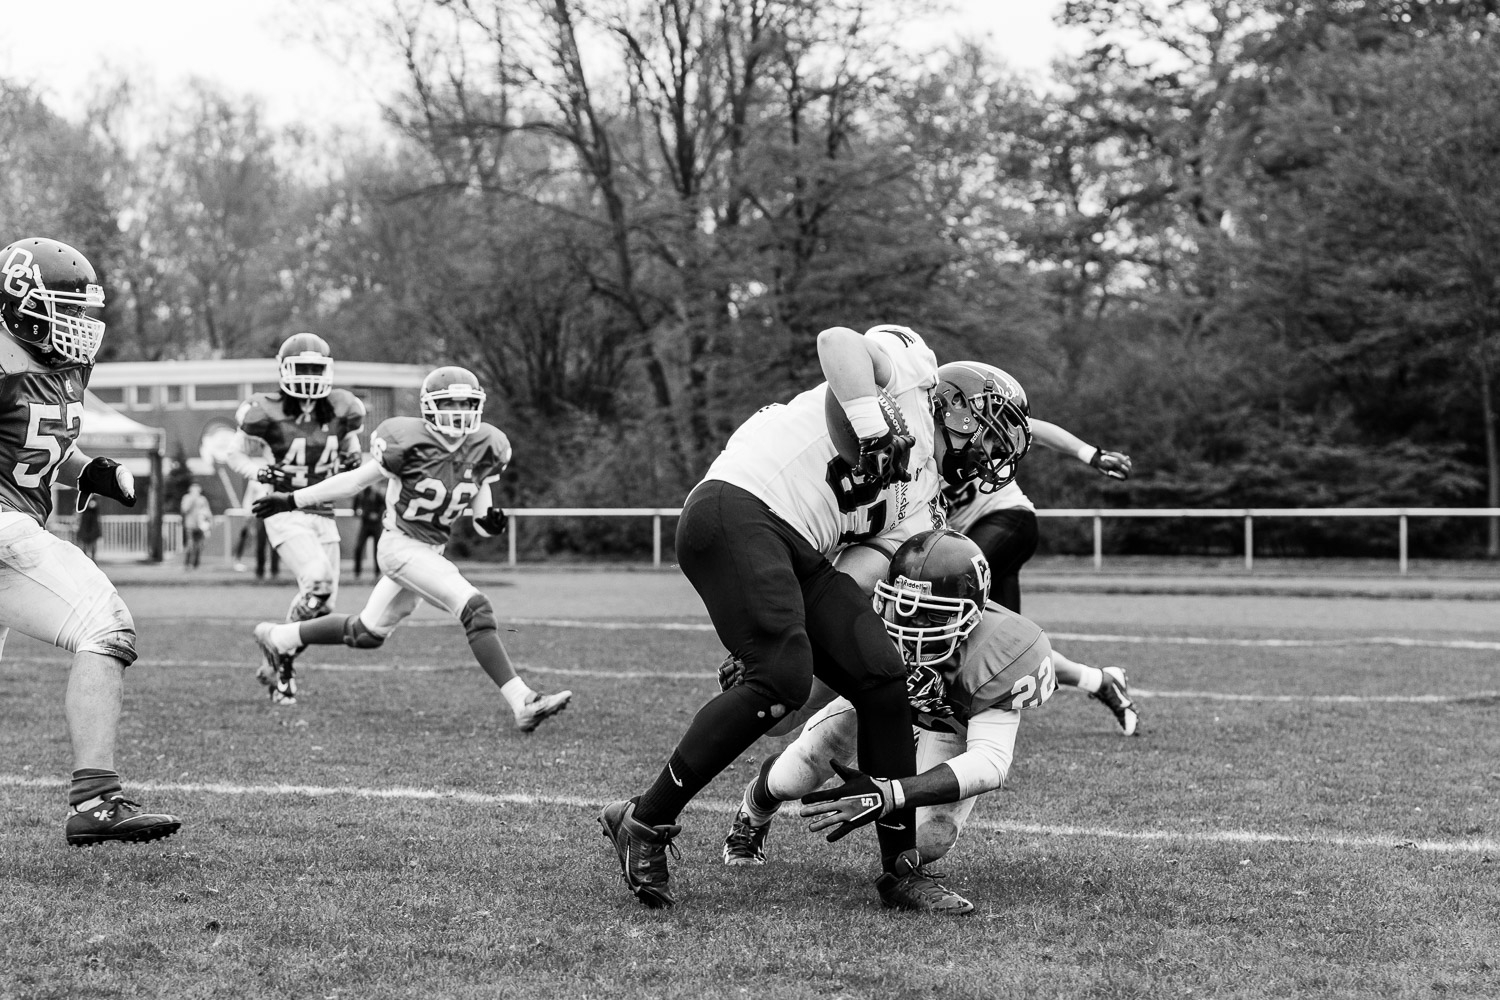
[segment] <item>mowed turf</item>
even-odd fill
[[[1496,650],[1384,645],[1265,646],[1289,633],[1241,624],[1230,630],[1049,620],[1061,648],[1083,661],[1126,666],[1140,695],[1146,736],[1126,741],[1100,704],[1067,689],[1025,716],[1008,788],[985,798],[943,871],[977,910],[961,920],[892,914],[877,905],[873,837],[867,830],[830,846],[787,811],[772,834],[765,868],[727,869],[718,856],[734,803],[760,760],[786,741],[764,740],[685,812],[672,879],[682,903],[670,912],[647,912],[627,893],[595,819],[600,806],[649,783],[695,710],[716,690],[712,671],[722,652],[710,631],[521,625],[505,639],[534,686],[575,691],[574,705],[530,736],[515,731],[500,695],[472,662],[456,624],[406,628],[372,654],[327,648],[307,654],[298,707],[273,709],[252,677],[255,651],[234,607],[215,606],[206,622],[187,617],[142,620],[143,662],[129,674],[119,759],[129,787],[151,808],[178,812],[185,829],[164,843],[69,850],[61,841],[62,778],[70,764],[61,701],[66,675],[54,650],[13,637],[0,667],[0,997],[851,997],[1500,996],[1500,673]],[[1347,635],[1331,625],[1296,633],[1326,642]],[[1140,642],[1091,641],[1127,631]]]

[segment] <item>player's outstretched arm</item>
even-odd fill
[[[256,481],[260,470],[271,465],[270,448],[263,439],[249,435],[241,429],[236,435],[226,455],[226,463],[230,469],[247,480]]]
[[[366,488],[382,481],[387,474],[378,461],[372,458],[356,468],[330,477],[316,484],[296,490],[290,494],[298,509],[353,497]]]
[[[1122,452],[1107,451],[1090,444],[1058,425],[1031,417],[1029,423],[1034,441],[1052,450],[1073,455],[1102,474],[1118,480],[1128,479],[1131,472],[1131,458]]]

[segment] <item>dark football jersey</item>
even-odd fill
[[[90,364],[51,369],[28,363],[23,370],[0,374],[0,510],[25,512],[44,526],[53,506],[51,487],[58,467],[78,439],[84,414],[83,393],[93,369]]]
[[[960,724],[989,709],[1023,709],[1038,706],[1047,700],[1056,689],[1056,675],[1052,664],[1050,641],[1043,630],[1029,619],[989,602],[981,622],[960,646],[955,656],[937,667],[946,685],[946,703]],[[918,723],[929,728],[950,729],[942,720],[922,713]]]
[[[402,416],[383,421],[371,436],[371,455],[392,478],[387,490],[385,526],[429,544],[446,544],[453,524],[469,505],[485,482],[499,476],[511,459],[511,447],[503,432],[485,422],[450,450],[442,437],[421,418]]]
[[[291,474],[291,488],[297,489],[317,483],[339,472],[340,446],[345,437],[363,427],[365,410],[362,402],[346,389],[333,388],[327,398],[332,410],[332,418],[326,423],[316,422],[316,416],[302,417],[299,408],[293,418],[286,417],[280,392],[255,393],[242,403],[237,414],[237,422],[242,433],[265,442],[271,453],[273,464]]]

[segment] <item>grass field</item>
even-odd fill
[[[241,605],[210,594],[209,620],[172,612],[140,623],[145,660],[130,673],[119,760],[128,784],[151,808],[179,812],[185,830],[161,844],[70,850],[61,842],[62,779],[70,762],[61,705],[63,661],[50,647],[12,638],[0,669],[0,998],[129,997],[1105,997],[1500,996],[1500,689],[1495,648],[1459,648],[1405,603],[1379,633],[1415,642],[1366,644],[1339,626],[1159,626],[1135,610],[1133,622],[1045,621],[1075,658],[1126,666],[1140,695],[1146,736],[1121,740],[1102,706],[1068,690],[1025,718],[1008,788],[987,798],[943,870],[977,908],[970,918],[928,918],[883,912],[873,892],[873,836],[866,831],[830,846],[784,815],[763,869],[725,869],[717,854],[735,801],[759,759],[783,741],[763,741],[688,811],[673,878],[682,904],[668,913],[644,911],[628,893],[594,819],[601,804],[643,788],[694,711],[712,692],[718,642],[702,629],[524,625],[507,642],[536,686],[575,691],[574,707],[529,737],[513,731],[499,695],[469,659],[460,629],[435,622],[405,629],[374,654],[322,649],[309,656],[297,709],[272,709],[255,683],[245,607],[265,597],[248,589]]]

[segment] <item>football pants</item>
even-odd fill
[[[371,633],[384,637],[415,610],[420,601],[425,601],[458,619],[469,600],[479,592],[442,553],[444,547],[416,541],[397,530],[383,532],[377,548],[379,562],[385,575],[376,585],[359,617]]]
[[[326,609],[332,609],[336,601],[341,560],[340,537],[333,518],[305,511],[288,511],[264,519],[266,535],[282,562],[297,580],[298,593],[293,603],[293,609],[309,604],[309,598],[319,598]],[[292,617],[295,621],[308,616],[294,611]]]

